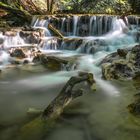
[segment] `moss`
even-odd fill
[[[18,140],[41,140],[44,135],[51,130],[55,123],[55,118],[51,118],[46,120],[41,117],[43,116],[40,116],[30,122],[26,124],[21,128],[19,138],[18,136]]]

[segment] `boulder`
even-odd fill
[[[45,67],[51,70],[58,71],[56,70],[61,70],[62,66],[68,63],[69,62],[65,60],[58,57],[52,56],[48,56],[45,54],[38,53],[33,59],[33,62],[36,63],[40,63]]]
[[[122,80],[129,79],[134,76],[133,66],[125,60],[123,59],[118,59],[120,60],[116,60],[111,63],[106,63],[102,65],[102,70],[103,78],[108,79],[106,80],[117,79]]]
[[[140,71],[140,45],[137,45],[130,49],[118,49],[117,52],[110,54],[104,58],[102,62],[101,61],[102,68],[102,72],[103,78],[107,79],[108,80],[115,79],[122,80],[126,80],[131,79],[135,76],[136,72]]]
[[[77,62],[76,64],[78,57],[82,56],[80,55],[78,55],[70,57],[62,57],[58,55],[60,54],[48,54],[36,53],[36,55],[33,59],[33,63],[39,64],[38,63],[43,65],[45,67],[51,70],[56,71],[62,70],[66,70],[68,71],[72,69],[76,69],[78,64]]]
[[[27,57],[27,56],[23,49],[21,48],[12,48],[10,52],[10,56],[13,57],[21,58],[22,59]]]
[[[127,50],[123,49],[119,49],[118,48],[117,53],[120,57],[122,57],[126,58],[126,56],[128,52]]]
[[[41,36],[41,33],[38,31],[20,31],[19,33],[20,37],[24,38],[24,40],[26,43],[33,44],[38,44],[40,40]]]

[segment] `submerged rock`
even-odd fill
[[[133,85],[134,85],[136,89],[140,90],[140,72],[136,72],[134,77],[133,78]]]
[[[62,66],[68,63],[69,62],[65,60],[54,56],[47,56],[46,54],[42,54],[40,53],[36,55],[33,60],[34,63],[39,63],[44,64],[42,65],[51,70],[58,71],[56,70],[61,70]]]
[[[128,104],[128,108],[130,112],[131,113],[135,115],[136,115],[140,116],[140,93],[137,94],[133,97],[135,97],[134,102],[129,105]]]

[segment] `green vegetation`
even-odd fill
[[[67,12],[68,13],[93,13],[98,14],[96,13],[103,14],[118,14],[127,13],[134,14],[138,14],[140,13],[139,9],[140,5],[140,0],[100,0],[37,0],[39,1],[31,0],[2,0],[1,2],[11,6],[15,8],[27,10],[29,13],[34,14],[39,14],[54,13],[59,13],[59,12],[63,13]],[[2,8],[1,5],[0,8]]]
[[[4,13],[0,14],[0,19],[1,21],[5,21],[5,19],[9,21],[14,21],[14,26],[24,25],[30,23],[32,18],[32,15],[37,15],[56,14],[115,14],[116,15],[140,14],[140,9],[139,11],[140,4],[140,0],[132,0],[134,1],[126,0],[1,0],[0,5],[0,11],[5,11],[5,12],[7,16],[6,17]]]

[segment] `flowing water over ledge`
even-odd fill
[[[88,90],[85,85],[81,85],[85,90],[85,95],[72,102],[70,106],[66,108],[61,117],[59,118],[55,128],[50,132],[44,136],[44,140],[84,140],[136,140],[140,139],[140,119],[131,115],[126,108],[131,102],[134,94],[138,92],[131,81],[106,81],[101,78],[101,70],[98,65],[101,60],[108,54],[115,51],[119,48],[126,48],[131,47],[138,43],[135,36],[135,29],[139,27],[139,23],[134,18],[135,24],[130,30],[122,20],[115,17],[90,17],[87,23],[90,25],[88,31],[88,37],[87,33],[82,31],[83,35],[79,37],[79,29],[82,28],[86,30],[85,20],[76,16],[77,17],[72,18],[74,25],[71,31],[70,27],[65,31],[66,39],[82,39],[81,44],[77,48],[75,47],[77,42],[73,41],[69,43],[63,41],[59,46],[56,37],[54,41],[47,27],[49,20],[40,20],[38,19],[34,21],[34,27],[45,28],[46,34],[46,39],[41,51],[49,52],[59,52],[57,55],[61,57],[72,57],[80,55],[75,63],[78,64],[75,71],[72,66],[71,71],[66,71],[64,70],[56,72],[52,72],[39,65],[38,66],[28,65],[9,68],[4,69],[2,73],[0,73],[0,134],[0,140],[8,140],[15,139],[16,135],[18,135],[18,130],[20,126],[24,121],[28,120],[28,116],[26,116],[27,109],[30,107],[41,109],[46,107],[50,102],[59,92],[68,79],[80,70],[94,73],[97,84],[97,91]],[[64,26],[71,27],[65,23],[66,19],[62,19],[60,29],[64,31]],[[6,65],[7,56],[3,56]],[[106,23],[103,29],[102,27],[102,23]],[[81,21],[84,21],[84,27],[82,26]],[[3,125],[9,125],[9,127],[3,127]],[[86,37],[82,37],[85,33]],[[48,39],[52,41],[48,43]],[[47,49],[54,49],[51,51]],[[70,20],[66,23],[70,23]],[[95,32],[95,36],[93,36]]]

